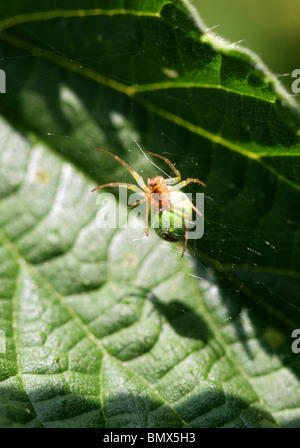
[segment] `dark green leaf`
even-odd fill
[[[7,93],[1,95],[0,200],[0,327],[5,338],[5,353],[0,354],[0,412],[4,425],[55,427],[208,427],[300,426],[299,360],[291,349],[291,332],[300,325],[299,174],[299,111],[277,81],[258,58],[249,51],[221,40],[209,33],[187,1],[88,1],[80,9],[70,1],[32,2],[22,7],[14,0],[3,2],[0,26],[0,52],[7,81]],[[95,147],[100,146],[122,157],[146,178],[160,173],[137,148],[135,139],[147,150],[167,156],[175,164],[184,178],[195,177],[205,182],[205,236],[190,242],[187,256],[180,258],[182,243],[166,243],[152,231],[147,239],[142,228],[99,229],[96,222],[98,192],[91,193],[91,189],[108,182],[133,182],[130,172]],[[153,159],[165,171],[169,167]],[[197,184],[190,191],[203,191]]]

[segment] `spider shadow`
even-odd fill
[[[152,302],[157,311],[162,314],[176,333],[184,337],[201,340],[206,343],[212,335],[211,332],[205,322],[200,315],[196,313],[189,307],[176,299],[166,304],[156,298],[152,298]]]
[[[134,293],[135,296],[145,298],[150,301],[153,306],[158,313],[165,318],[168,323],[178,335],[188,338],[200,340],[207,343],[212,334],[203,318],[188,306],[179,300],[175,298],[169,302],[165,303],[147,289],[140,288],[141,290],[141,294]]]

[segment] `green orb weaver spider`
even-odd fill
[[[188,236],[188,227],[192,214],[192,209],[202,217],[202,214],[194,205],[187,195],[180,190],[190,183],[198,183],[205,187],[206,185],[201,181],[195,178],[189,178],[182,180],[181,175],[172,162],[164,156],[147,151],[146,152],[165,161],[172,170],[176,177],[166,179],[162,176],[157,176],[147,179],[147,185],[144,181],[141,175],[118,156],[104,149],[97,147],[97,149],[111,156],[126,168],[131,174],[136,181],[138,185],[121,182],[112,182],[96,187],[92,191],[108,187],[123,187],[135,191],[144,197],[129,206],[133,207],[146,202],[147,206],[147,212],[145,216],[145,232],[148,237],[149,208],[154,211],[154,222],[156,232],[164,239],[172,242],[176,241],[181,234],[179,230],[183,230],[185,240],[181,256],[182,258],[186,251]],[[184,230],[182,224],[184,218]]]

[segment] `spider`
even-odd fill
[[[190,183],[198,183],[205,187],[206,185],[200,180],[193,178],[188,178],[185,180],[181,180],[181,174],[176,168],[170,160],[163,156],[147,151],[146,152],[165,161],[175,174],[175,177],[166,179],[160,175],[147,179],[147,185],[144,181],[141,175],[118,156],[104,149],[97,147],[97,149],[111,156],[126,168],[131,174],[139,186],[133,184],[121,182],[113,182],[101,185],[93,189],[93,191],[107,187],[124,187],[140,194],[144,197],[129,206],[133,207],[146,202],[147,204],[147,212],[145,216],[145,234],[149,236],[148,230],[149,212],[149,208],[154,211],[154,215],[156,219],[155,226],[159,235],[164,239],[172,242],[177,240],[179,234],[175,232],[175,228],[183,228],[182,222],[184,217],[184,237],[185,239],[181,257],[183,257],[186,251],[188,236],[188,227],[192,214],[192,209],[202,217],[202,214],[194,205],[185,193],[181,192],[181,189]]]

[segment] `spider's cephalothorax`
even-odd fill
[[[167,184],[165,180],[162,176],[155,176],[157,177],[147,179],[147,183],[149,191],[147,194],[148,198],[148,203],[150,203],[152,210],[157,211],[161,213],[165,210],[170,210],[171,205],[170,202],[170,192]]]
[[[167,241],[178,241],[183,231],[185,240],[182,255],[183,256],[186,249],[188,237],[188,227],[192,214],[192,210],[202,216],[201,212],[195,207],[186,194],[180,191],[183,187],[192,182],[199,183],[205,187],[203,182],[194,178],[188,178],[182,181],[180,172],[176,168],[166,157],[148,151],[146,152],[165,161],[173,171],[176,177],[165,179],[162,175],[147,179],[147,186],[143,179],[137,172],[118,156],[104,149],[96,148],[108,154],[124,166],[133,176],[139,186],[133,184],[118,182],[114,182],[102,185],[91,191],[106,187],[124,187],[139,193],[143,197],[130,206],[132,207],[145,202],[147,203],[147,212],[145,218],[145,232],[148,237],[148,232],[149,210],[154,211],[154,227],[158,234]]]

